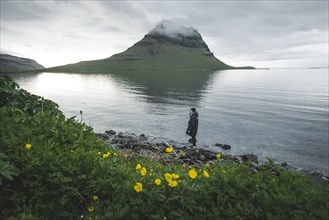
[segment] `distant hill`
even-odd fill
[[[198,31],[191,27],[187,28],[169,21],[163,21],[156,26],[141,40],[125,51],[105,59],[89,61],[83,61],[78,63],[55,67],[47,69],[47,71],[54,72],[66,72],[89,73],[106,73],[118,71],[143,70],[173,70],[206,69],[210,70],[229,69],[234,69],[235,67],[228,65],[217,59],[209,49],[207,45],[203,40],[201,35]],[[240,67],[243,68],[254,68],[252,67]]]
[[[0,54],[0,73],[10,73],[26,71],[30,71],[35,70],[44,69],[45,67],[41,65],[34,60],[26,58],[19,57],[6,54]]]

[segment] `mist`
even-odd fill
[[[185,27],[179,24],[168,20],[164,20],[154,27],[149,33],[151,35],[161,35],[166,36],[172,38],[181,38],[182,36],[185,37],[199,37],[201,36],[197,30],[192,27]]]

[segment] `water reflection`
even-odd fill
[[[176,71],[178,70],[167,71],[156,70],[158,71],[140,71],[120,72],[113,75],[116,79],[122,83],[126,84],[130,91],[138,95],[142,101],[149,103],[163,103],[178,104],[183,102],[184,104],[189,103],[198,103],[203,96],[207,88],[210,78],[214,71],[201,70],[201,71],[192,70]]]

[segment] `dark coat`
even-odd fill
[[[198,127],[198,122],[199,122],[198,118],[199,116],[197,112],[195,112],[190,118],[190,120],[188,122],[188,127],[186,133],[188,135],[192,137],[195,137],[197,135]]]

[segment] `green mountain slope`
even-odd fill
[[[18,57],[6,54],[1,54],[0,57],[0,73],[9,73],[27,71],[31,71],[35,70],[44,69],[45,68],[34,60],[20,57]]]
[[[47,71],[54,72],[67,72],[90,73],[107,73],[119,71],[136,70],[178,70],[201,69],[208,69],[212,70],[225,69],[232,69],[235,68],[226,64],[217,59],[209,49],[207,45],[203,40],[199,32],[192,28],[193,27],[188,28],[180,26],[168,21],[164,21],[159,24],[141,40],[123,52],[101,60],[86,61],[47,69]]]

